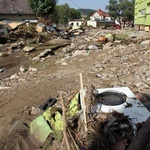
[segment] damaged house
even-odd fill
[[[30,8],[27,0],[19,1],[21,0],[0,0],[0,20],[6,19],[7,20],[19,21],[30,20],[35,20],[36,18],[34,14],[32,12]]]

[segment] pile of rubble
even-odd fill
[[[25,108],[28,115],[35,116],[33,120],[28,124],[22,122],[18,120],[9,128],[9,131],[1,143],[0,148],[3,149],[11,149],[15,147],[16,150],[23,149],[65,149],[70,150],[74,149],[77,150],[81,149],[90,150],[94,149],[109,150],[111,149],[116,150],[145,149],[149,149],[149,136],[146,138],[144,138],[145,134],[150,133],[149,126],[149,120],[150,113],[144,106],[127,87],[114,88],[102,89],[97,89],[92,85],[90,88],[83,91],[82,84],[82,77],[81,79],[81,91],[73,94],[72,98],[64,100],[61,92],[58,99],[54,98],[50,98],[43,104],[36,108],[32,106],[31,110],[29,107]]]
[[[33,27],[20,26],[4,37],[0,46],[0,94],[7,94],[7,90],[13,91],[23,85],[29,89],[30,83],[34,85],[45,83],[42,90],[45,92],[47,87],[56,83],[62,84],[65,77],[69,81],[68,85],[64,85],[67,91],[62,98],[62,94],[55,98],[48,99],[45,103],[38,107],[37,106],[31,107],[26,106],[19,112],[33,118],[28,123],[17,120],[13,125],[8,127],[8,131],[0,145],[0,149],[11,149],[15,147],[15,149],[64,149],[70,150],[74,149],[81,150],[104,149],[120,150],[127,149],[149,149],[149,137],[143,139],[145,132],[149,133],[150,99],[150,83],[149,58],[150,51],[149,47],[150,43],[149,33],[139,31],[121,30],[113,30],[85,29],[77,28],[69,31],[60,29],[55,26],[47,26],[43,24],[39,24]],[[83,84],[81,80],[81,90],[79,90],[78,79],[79,72],[84,72],[84,77],[85,87],[92,83],[98,88],[91,87],[83,90]],[[26,59],[26,62],[4,64],[4,60],[11,57],[15,59],[23,55]],[[18,68],[12,74],[5,76],[10,68],[14,68],[15,64]],[[69,95],[70,87],[78,91]],[[6,105],[3,100],[0,106]],[[49,92],[54,91],[52,86]],[[98,89],[100,87],[107,89]]]

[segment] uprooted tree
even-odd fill
[[[32,10],[35,14],[36,16],[40,18],[49,19],[51,14],[52,14],[56,5],[58,1],[59,0],[28,0],[30,6]]]

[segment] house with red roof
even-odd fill
[[[113,21],[109,13],[105,12],[100,9],[98,9],[97,12],[96,12],[90,16],[90,20],[87,21],[87,26],[98,27],[103,26],[107,27],[105,26],[113,26],[114,24],[114,19]]]
[[[111,15],[110,17],[109,13],[105,12],[100,9],[98,9],[98,11],[91,15],[90,20],[95,20],[100,21],[104,20],[109,21],[111,20]]]

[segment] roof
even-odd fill
[[[100,9],[98,9],[97,13],[101,16],[110,17],[109,13],[105,12]]]
[[[0,14],[32,14],[32,12],[30,8],[27,0],[0,0]]]

